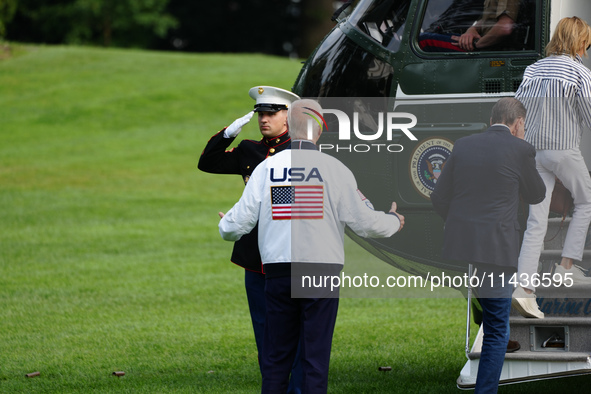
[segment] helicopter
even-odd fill
[[[484,0],[360,0],[348,2],[334,14],[336,25],[305,62],[291,90],[299,96],[319,100],[324,110],[325,130],[319,143],[320,150],[336,157],[348,166],[356,176],[359,188],[378,207],[387,207],[393,199],[406,220],[404,231],[389,239],[364,239],[347,230],[348,236],[368,251],[385,262],[407,273],[425,278],[444,274],[461,275],[467,273],[465,264],[441,258],[444,222],[434,211],[429,198],[457,138],[487,130],[492,105],[501,98],[514,96],[522,80],[526,67],[541,59],[555,27],[560,19],[575,15],[591,23],[591,3],[577,0],[518,0],[518,12],[511,33],[493,46],[465,52],[444,38],[462,34],[482,16]],[[539,289],[538,302],[548,318],[535,321],[525,319],[512,312],[510,332],[520,340],[523,351],[507,354],[500,383],[504,384],[585,374],[591,374],[591,344],[586,339],[591,329],[591,295],[565,293],[545,293]],[[457,381],[457,386],[462,389],[474,388],[482,338],[482,328],[470,348],[470,315],[479,323],[479,304],[470,298],[467,292],[468,303],[465,352],[468,360]],[[550,270],[561,246],[547,245],[541,259],[543,269]],[[588,167],[591,168],[591,137],[584,137],[580,147]],[[522,234],[526,226],[527,207],[521,207],[519,215]],[[561,337],[560,347],[546,347],[549,337]],[[588,268],[591,264],[591,249],[581,263]],[[465,287],[450,285],[466,295]],[[553,218],[549,220],[561,224],[560,218]],[[591,63],[586,57],[584,63],[588,68]]]

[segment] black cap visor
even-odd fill
[[[264,103],[262,104],[256,104],[254,107],[254,112],[277,112],[281,110],[286,110],[288,109],[287,105],[281,104],[270,104]]]

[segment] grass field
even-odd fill
[[[259,55],[184,54],[63,47],[16,46],[15,55],[0,62],[0,393],[88,392],[129,393],[256,393],[260,387],[260,377],[243,285],[243,271],[228,261],[232,245],[219,238],[216,212],[228,210],[239,197],[243,187],[240,177],[205,174],[197,170],[198,155],[211,134],[250,110],[253,104],[246,91],[259,83],[290,88],[301,66],[301,62]],[[455,381],[466,359],[463,354],[465,301],[458,299],[380,299],[342,298],[332,350],[329,392],[340,393],[456,393]],[[578,392],[591,381],[584,377],[503,387],[501,393]],[[258,138],[254,122],[243,129],[242,138]],[[359,248],[348,242],[348,253],[372,260]],[[378,366],[392,366],[391,372],[378,372]],[[40,371],[39,377],[25,378],[25,374]],[[124,377],[112,376],[113,371],[125,371]]]

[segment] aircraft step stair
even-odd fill
[[[518,341],[521,348],[514,352],[506,354],[501,377],[500,384],[506,384],[562,377],[591,374],[591,285],[576,285],[569,287],[538,287],[536,291],[537,301],[545,315],[543,319],[523,317],[512,308],[510,320],[511,340]],[[570,218],[562,222],[562,218],[550,218],[546,239],[555,238],[545,243],[541,258],[540,273],[548,272],[553,273],[554,265],[560,262],[562,249]],[[466,355],[468,359],[457,380],[458,387],[462,389],[471,389],[475,386],[483,335],[481,326],[472,346]],[[582,262],[576,262],[584,269],[588,269],[591,264],[591,243],[588,235],[586,250]]]

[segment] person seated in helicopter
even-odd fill
[[[482,17],[461,36],[452,36],[451,39],[457,42],[453,43],[466,51],[471,51],[484,49],[493,50],[497,46],[502,44],[513,32],[516,23],[519,10],[519,0],[486,0]]]
[[[483,4],[482,0],[456,0],[451,5],[441,16],[438,20],[432,23],[419,37],[419,45],[424,51],[436,52],[494,50],[504,49],[506,43],[515,30],[516,23],[520,8],[520,0],[485,0]]]

